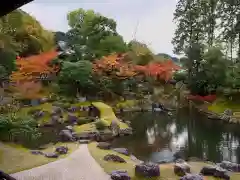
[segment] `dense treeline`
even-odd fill
[[[176,22],[177,26],[172,42],[174,46],[175,53],[179,54],[183,54],[186,56],[180,60],[185,66],[187,70],[187,82],[192,93],[204,95],[215,92],[220,89],[239,89],[240,85],[239,78],[239,72],[240,32],[238,16],[240,13],[240,1],[236,0],[178,0],[174,16],[174,21]]]

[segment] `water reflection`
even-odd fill
[[[134,134],[132,136],[119,138],[112,145],[116,147],[126,147],[136,156],[140,159],[147,161],[149,160],[154,162],[169,161],[173,160],[173,154],[180,150],[185,157],[197,157],[203,159],[208,159],[215,162],[218,162],[222,160],[231,160],[229,161],[240,163],[240,149],[239,145],[240,135],[239,128],[240,126],[225,124],[219,121],[211,121],[200,115],[195,112],[190,114],[186,111],[179,111],[174,116],[170,116],[163,114],[141,113],[132,114],[134,113],[125,114],[120,118],[132,121],[132,126],[134,130]]]

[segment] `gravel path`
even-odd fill
[[[104,171],[97,163],[89,153],[87,145],[80,145],[79,149],[75,151],[67,157],[63,159],[58,160],[45,165],[40,166],[32,169],[16,173],[11,175],[12,176],[18,180],[110,180],[110,177]]]

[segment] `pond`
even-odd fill
[[[123,147],[128,148],[131,153],[141,160],[154,162],[158,163],[163,162],[169,162],[173,160],[173,154],[178,151],[179,151],[183,154],[185,158],[194,157],[202,159],[207,159],[214,162],[218,162],[222,160],[226,160],[238,163],[240,163],[240,126],[238,125],[227,124],[220,121],[216,121],[210,120],[199,114],[195,111],[190,112],[186,110],[179,110],[171,116],[163,113],[124,113],[121,118],[130,121],[134,132],[132,136],[118,138],[113,144],[114,147]]]

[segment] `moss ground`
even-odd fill
[[[5,172],[9,174],[29,169],[45,164],[46,164],[55,160],[66,157],[68,155],[62,155],[57,158],[57,159],[47,158],[41,155],[34,155],[29,152],[31,150],[12,144],[6,144],[0,143],[0,169]],[[54,145],[50,144],[42,151],[45,152],[54,152],[55,148],[56,147],[62,145],[66,146],[70,149],[68,154],[72,152],[78,148],[80,144],[70,143],[59,143]]]
[[[105,121],[109,123],[108,124],[109,126],[112,120],[117,120],[117,118],[111,107],[104,103],[100,102],[94,102],[93,105],[100,110],[100,118]],[[119,121],[119,124],[121,129],[125,129],[128,128],[128,125]]]
[[[208,110],[209,110],[216,113],[223,113],[225,109],[232,109],[233,112],[240,112],[240,104],[236,102],[225,99],[219,99],[217,100],[212,104],[209,106],[208,105]]]
[[[96,147],[96,143],[92,143],[88,145],[89,150],[91,154],[100,165],[105,171],[105,172],[109,173],[115,170],[127,170],[129,174],[132,178],[134,180],[143,180],[147,178],[143,178],[135,177],[134,173],[135,163],[129,157],[110,150],[102,150]],[[163,164],[165,165],[160,165],[161,176],[158,178],[153,179],[153,178],[150,180],[179,180],[179,177],[174,174],[173,169],[173,164]],[[103,160],[103,157],[109,153],[118,155],[125,159],[128,163],[120,163],[108,162]],[[190,162],[192,173],[199,173],[201,169],[207,163],[199,162]],[[231,180],[239,180],[240,178],[240,173],[232,173],[231,176]],[[216,178],[210,177],[204,177],[205,180],[217,180]]]
[[[49,123],[50,119],[51,121],[50,115],[52,111],[53,107],[52,103],[43,103],[45,104],[41,104],[37,106],[31,107],[25,107],[21,109],[18,113],[18,115],[27,115],[29,111],[37,109],[41,109],[41,110],[45,111],[45,115],[40,119],[38,121],[40,125],[43,125]],[[91,104],[88,102],[84,102],[80,103],[73,104],[70,106],[78,106],[76,107],[83,106],[88,106]],[[63,114],[63,119],[67,119],[67,114],[65,111]],[[82,114],[78,112],[78,113],[75,114],[80,117],[85,114]]]

